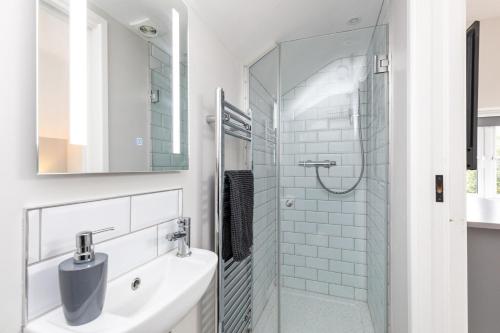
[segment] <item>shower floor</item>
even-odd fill
[[[330,296],[325,296],[283,288],[281,292],[281,313],[282,319],[281,324],[283,333],[372,333],[374,332],[368,308],[366,303]]]

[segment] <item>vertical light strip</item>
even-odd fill
[[[171,59],[172,63],[172,131],[172,152],[175,154],[180,154],[180,82],[180,36],[179,29],[180,31],[179,14],[176,9],[172,9],[172,55]]]
[[[70,5],[70,61],[70,131],[69,135],[71,144],[82,145],[87,145],[87,0],[71,0]]]

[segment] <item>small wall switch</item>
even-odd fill
[[[436,202],[444,202],[444,192],[443,175],[436,175],[435,178],[435,188]]]

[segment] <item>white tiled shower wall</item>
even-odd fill
[[[282,145],[281,164],[281,189],[282,193],[281,212],[281,264],[282,286],[291,288],[363,301],[367,301],[366,204],[366,176],[354,192],[346,195],[331,195],[319,186],[314,169],[297,166],[298,161],[309,160],[334,160],[338,165],[328,170],[321,167],[320,174],[325,185],[334,189],[346,189],[354,184],[361,169],[360,147],[349,116],[357,106],[359,86],[361,99],[362,129],[366,122],[366,82],[358,83],[366,80],[366,56],[337,59],[283,96],[281,141]],[[284,204],[287,199],[294,199],[293,207],[288,207]]]
[[[94,238],[96,245],[94,251],[108,253],[108,280],[111,280],[175,248],[175,242],[167,242],[165,235],[177,229],[176,218],[182,215],[182,190],[171,190],[160,192],[134,195],[79,203],[28,209],[26,216],[26,242],[27,254],[26,280],[27,320],[31,320],[59,306],[60,302],[57,269],[59,263],[72,256],[75,245],[75,234],[81,231],[114,227],[114,231],[98,234]],[[116,258],[127,258],[127,260],[116,260]]]
[[[277,197],[276,162],[275,158],[276,150],[274,128],[273,124],[274,118],[274,99],[258,80],[250,74],[250,93],[249,97],[253,123],[253,139],[252,143],[253,167],[255,181],[254,196],[254,217],[253,222],[254,242],[253,265],[253,327],[260,327],[264,321],[262,318],[272,316],[266,308],[276,308],[276,303],[277,253],[276,245],[277,239]]]
[[[367,230],[368,290],[368,302],[375,333],[383,333],[387,331],[387,297],[388,279],[387,275],[388,265],[388,190],[389,186],[388,175],[388,149],[389,145],[388,120],[388,111],[387,74],[372,74],[373,70],[370,65],[368,87],[369,92],[368,97],[369,109],[368,116],[369,125],[367,131],[367,218]],[[378,26],[375,31],[369,51],[369,58],[373,58],[374,54],[387,54],[386,26]]]

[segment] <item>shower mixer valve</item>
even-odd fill
[[[300,166],[307,167],[320,167],[329,168],[333,166],[336,166],[336,161],[324,160],[326,161],[314,161],[308,160],[306,161],[299,161],[298,165]]]

